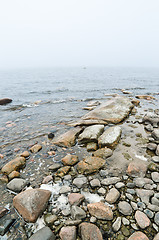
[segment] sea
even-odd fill
[[[58,124],[59,128],[64,124],[68,122],[79,118],[87,112],[83,109],[89,101],[105,101],[109,94],[122,94],[121,89],[124,89],[131,92],[131,96],[147,94],[153,95],[157,99],[159,99],[159,68],[130,68],[86,67],[66,68],[31,69],[0,70],[0,98],[11,98],[13,101],[9,104],[4,106],[0,106],[0,148],[10,144],[14,144],[44,135],[54,130],[54,127]]]

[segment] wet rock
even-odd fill
[[[62,240],[76,240],[76,227],[74,226],[68,226],[66,227],[62,227],[60,231],[59,235],[61,239]]]
[[[0,175],[0,183],[8,183],[8,177],[6,175],[2,175],[1,177]]]
[[[63,160],[61,160],[64,165],[68,165],[72,166],[76,164],[78,161],[78,157],[75,155],[68,154],[63,158],[61,159]]]
[[[122,223],[125,225],[129,225],[130,223],[128,219],[124,217],[122,219]]]
[[[145,186],[147,184],[153,184],[153,181],[151,179],[147,178],[135,178],[133,179],[133,183],[134,183],[136,187],[140,187],[141,188]]]
[[[154,191],[152,190],[138,189],[136,189],[136,193],[137,195],[142,201],[143,202],[146,204],[150,203],[149,202],[150,197],[154,195]]]
[[[153,130],[153,126],[150,124],[149,124],[145,126],[145,129],[150,132],[154,131]]]
[[[159,182],[159,172],[152,172],[151,175],[152,180],[157,183]]]
[[[87,144],[87,149],[88,153],[90,151],[95,151],[99,148],[98,147],[97,143],[93,142],[91,142]]]
[[[55,135],[53,134],[55,133],[51,132],[48,134],[48,138],[51,139],[53,139]]]
[[[96,240],[103,240],[103,238],[101,233],[98,227],[95,225],[91,223],[87,223],[86,222],[82,223],[79,226],[79,232],[81,236],[82,240],[91,240],[89,239]]]
[[[53,181],[53,179],[52,175],[49,175],[45,177],[44,178],[42,182],[42,184],[46,184],[50,182],[51,181]]]
[[[84,177],[78,177],[73,180],[73,184],[77,187],[80,188],[84,187],[87,183],[87,178],[83,176]]]
[[[138,106],[140,103],[140,101],[136,99],[134,99],[131,101],[133,105]]]
[[[100,179],[94,179],[90,181],[90,184],[92,188],[99,187],[101,186],[101,184],[99,180]]]
[[[86,218],[86,214],[84,210],[81,208],[77,206],[73,205],[71,208],[71,215],[73,219],[82,219]]]
[[[3,236],[9,229],[13,224],[15,221],[15,219],[12,219],[10,215],[8,215],[10,216],[6,215],[0,219],[0,235]],[[0,238],[1,240],[1,236]]]
[[[132,177],[145,177],[146,171],[147,171],[147,167],[146,163],[140,160],[136,161],[132,161],[129,165],[127,169],[127,174]]]
[[[71,167],[69,166],[64,166],[66,167],[62,167],[58,169],[55,175],[56,176],[62,177],[68,173]]]
[[[79,205],[84,199],[85,198],[82,194],[78,193],[71,193],[70,195],[69,193],[68,200],[71,205]]]
[[[124,201],[120,201],[122,202],[119,202],[118,206],[119,212],[120,212],[124,215],[128,216],[132,214],[132,210],[131,206],[128,202]]]
[[[159,225],[159,213],[158,211],[155,215],[154,219],[155,225],[156,223],[158,227]]]
[[[122,131],[120,127],[118,126],[112,126],[114,127],[110,127],[104,131],[104,133],[100,136],[98,140],[98,144],[100,148],[104,147],[108,147],[113,148],[119,141]]]
[[[61,164],[59,163],[54,163],[50,166],[49,167],[50,172],[51,171],[55,171],[61,167]]]
[[[77,169],[79,173],[85,174],[89,174],[97,171],[105,165],[105,160],[101,159],[103,158],[91,157],[87,157],[82,161],[80,161],[77,165]]]
[[[139,99],[152,100],[156,99],[155,98],[155,97],[148,95],[136,95],[135,97]]]
[[[9,210],[3,207],[0,207],[0,218],[1,218],[6,214],[7,214]]]
[[[97,142],[98,139],[101,134],[103,133],[104,129],[104,125],[93,125],[91,126],[90,126],[86,128],[85,129],[79,136],[78,138],[78,142],[81,143],[96,142]]]
[[[115,184],[121,180],[119,177],[112,177],[104,179],[101,181],[102,185],[106,185],[106,186],[110,185]]]
[[[30,149],[30,150],[32,153],[36,153],[40,151],[42,148],[43,147],[39,144],[37,144],[33,145]]]
[[[87,207],[91,215],[96,217],[97,219],[108,220],[112,220],[113,218],[113,213],[110,207],[106,205],[102,202],[98,202],[96,203],[92,203],[87,205]]]
[[[151,135],[152,135],[152,136],[155,140],[159,141],[159,128],[158,128],[154,129],[154,130]]]
[[[12,102],[12,99],[6,98],[2,98],[4,99],[0,99],[0,105],[5,105]]]
[[[45,209],[47,205],[49,199],[51,195],[51,192],[47,190],[37,189],[29,189],[25,191],[20,193],[16,196],[14,197],[13,201],[13,205],[17,210],[22,217],[23,217],[25,221],[30,222],[35,222],[39,216]]]
[[[21,158],[22,157],[28,158],[30,155],[31,154],[27,151],[25,151],[21,154]]]
[[[44,219],[45,223],[49,226],[53,225],[54,222],[58,219],[57,216],[50,213],[49,213],[45,215],[44,214]]]
[[[148,217],[142,212],[137,210],[135,214],[135,218],[138,224],[141,229],[144,229],[149,226],[151,222],[150,221]]]
[[[105,159],[111,156],[112,156],[113,152],[110,148],[104,147],[106,148],[103,148],[99,149],[92,154],[92,156],[101,158]]]
[[[48,240],[54,240],[56,239],[54,234],[50,229],[49,227],[44,227],[42,228],[32,235],[29,239],[30,240],[45,240],[43,239]]]
[[[108,203],[112,204],[116,202],[120,196],[120,192],[115,188],[111,188],[109,192],[107,194],[105,199]]]
[[[63,147],[71,147],[75,145],[77,136],[80,134],[83,129],[84,128],[78,127],[74,128],[73,128],[68,131],[65,133],[55,138],[53,143],[56,145]]]
[[[121,226],[121,217],[117,217],[116,221],[113,223],[112,227],[114,232],[118,232]]]
[[[130,240],[149,240],[147,236],[143,233],[139,231],[135,232],[127,239]]]
[[[7,188],[15,192],[19,192],[26,187],[24,186],[27,186],[27,181],[23,179],[18,178],[14,178],[14,179],[10,181],[7,185]]]
[[[25,163],[26,163],[26,159],[23,157],[19,157],[15,158],[14,160],[12,160],[5,165],[1,170],[1,172],[7,175],[8,175],[13,171],[19,170],[20,168],[24,167]]]
[[[9,180],[13,180],[12,179],[20,177],[20,173],[17,171],[12,171],[8,176]]]

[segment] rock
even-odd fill
[[[128,219],[124,217],[122,219],[122,223],[125,225],[129,225],[130,223]]]
[[[33,145],[30,149],[30,150],[32,153],[36,153],[40,151],[42,148],[43,147],[39,144],[37,144]]]
[[[77,136],[80,134],[83,129],[84,128],[78,127],[74,128],[73,128],[68,131],[65,133],[55,138],[53,143],[56,145],[63,147],[71,147],[75,145]]]
[[[131,206],[128,202],[124,201],[120,201],[122,202],[119,202],[118,206],[119,212],[120,212],[124,215],[128,216],[132,214],[132,210]]]
[[[148,149],[152,151],[155,151],[157,147],[157,144],[153,143],[149,143],[147,146],[147,150]]]
[[[9,180],[13,180],[11,179],[16,178],[20,177],[20,173],[17,171],[12,171],[8,176]]]
[[[138,161],[132,161],[129,165],[127,169],[127,174],[132,177],[145,177],[146,171],[147,171],[147,167],[146,163],[140,160],[136,160]]]
[[[99,148],[98,147],[97,143],[93,142],[91,142],[87,144],[87,149],[88,153],[90,151],[95,151]]]
[[[77,220],[66,220],[65,223],[66,226],[74,226],[75,224],[75,226],[80,224],[80,223],[83,221],[79,219]]]
[[[112,204],[116,202],[120,196],[120,192],[115,188],[111,188],[107,194],[105,199],[108,203]]]
[[[48,226],[52,226],[54,222],[58,219],[57,216],[50,213],[49,213],[45,215],[44,216],[44,220],[45,222]]]
[[[153,239],[154,240],[159,240],[159,233],[157,233]]]
[[[36,222],[36,221],[39,216],[45,209],[47,205],[49,199],[51,195],[51,192],[47,190],[39,189],[29,189],[25,191],[20,193],[16,196],[14,197],[13,201],[13,205],[17,210],[22,217],[23,217],[25,221],[30,222]]]
[[[140,196],[140,198],[142,201],[143,202],[146,204],[150,203],[149,202],[150,197],[154,195],[154,191],[152,190],[138,189],[136,189],[136,193],[139,198]]]
[[[99,137],[98,142],[98,144],[100,148],[104,147],[108,147],[112,148],[119,142],[122,131],[120,127],[118,126],[112,126],[114,127],[110,127],[105,130],[103,134]]]
[[[86,128],[85,129],[79,136],[78,138],[78,142],[81,143],[96,142],[97,142],[98,139],[101,134],[103,133],[104,129],[104,125],[93,125],[91,126],[90,126]]]
[[[159,156],[159,144],[156,149],[156,155]]]
[[[78,157],[75,155],[68,154],[63,158],[61,159],[63,160],[61,160],[64,165],[68,165],[72,166],[76,164],[78,161]]]
[[[123,182],[119,182],[115,184],[115,187],[118,189],[120,189],[126,186],[125,185]]]
[[[105,148],[107,147],[99,149],[92,154],[94,157],[97,157],[105,159],[111,156],[112,156],[113,152],[110,148]]]
[[[147,184],[153,184],[153,181],[151,179],[147,178],[135,178],[133,179],[133,183],[134,183],[136,187],[140,187],[141,188],[145,186]]]
[[[105,160],[101,159],[103,158],[91,157],[87,157],[82,161],[80,161],[77,165],[77,169],[79,173],[85,174],[89,174],[97,171],[105,165]]]
[[[118,232],[121,226],[121,217],[117,217],[116,221],[113,223],[112,227],[114,232]]]
[[[106,186],[110,185],[115,184],[121,180],[119,177],[112,177],[104,179],[101,181],[102,185],[106,185]]]
[[[44,178],[42,182],[42,184],[46,184],[50,182],[51,181],[53,181],[53,179],[52,175],[49,175],[45,177]]]
[[[81,223],[79,226],[79,232],[81,236],[81,239],[84,240],[103,240],[102,234],[101,233],[98,227],[95,225],[91,223],[89,223],[83,222],[85,223]]]
[[[1,218],[8,213],[9,210],[3,207],[0,207],[0,218]]]
[[[74,226],[68,226],[66,227],[62,227],[60,231],[59,235],[61,239],[62,240],[76,240],[76,227]]]
[[[95,223],[97,221],[96,217],[92,216],[90,219],[90,221],[91,223]]]
[[[7,216],[9,215],[6,215],[0,219],[0,235],[3,236],[9,229],[14,223],[16,220],[15,219],[11,219],[11,215]],[[2,238],[0,237],[0,239],[4,239]]]
[[[149,100],[153,100],[156,99],[152,96],[148,95],[136,95],[136,98],[141,99]]]
[[[71,215],[73,219],[81,219],[79,220],[86,218],[86,214],[84,210],[81,208],[77,206],[73,205],[71,208]]]
[[[27,181],[23,179],[17,178],[15,178],[12,180],[7,184],[7,188],[15,192],[19,192],[23,189],[24,189],[25,186],[27,186]]]
[[[158,212],[159,211],[159,207],[157,205],[149,204],[148,203],[147,208],[154,212]]]
[[[151,222],[150,221],[148,217],[142,212],[137,210],[135,214],[135,218],[138,224],[141,229],[144,229],[149,226]]]
[[[13,171],[19,170],[20,168],[24,167],[25,163],[26,163],[26,159],[23,157],[19,157],[15,158],[14,160],[12,160],[5,165],[1,170],[1,172],[7,175],[8,175]]]
[[[30,240],[55,240],[56,238],[52,231],[51,231],[49,227],[44,227],[42,228],[32,235],[29,239]]]
[[[84,199],[85,198],[82,194],[78,193],[71,193],[70,195],[69,193],[68,200],[71,205],[79,205]]]
[[[54,163],[50,166],[49,167],[50,172],[51,171],[55,171],[61,167],[61,164],[59,163]]]
[[[149,124],[145,126],[145,129],[150,132],[154,131],[153,130],[153,126],[150,124]]]
[[[55,133],[51,132],[48,134],[48,138],[51,139],[53,139],[55,135],[53,134]]]
[[[21,154],[21,158],[22,157],[28,158],[30,155],[31,154],[27,151],[25,151]]]
[[[99,187],[101,186],[99,179],[94,179],[90,181],[90,184],[92,188]]]
[[[147,236],[143,233],[139,231],[135,232],[127,239],[130,240],[149,240]]]
[[[110,207],[106,205],[102,202],[98,202],[96,203],[92,203],[87,205],[87,207],[91,215],[96,217],[97,219],[108,220],[112,220],[113,218],[113,213]]]
[[[158,211],[155,215],[154,220],[154,221],[159,227],[159,213]]]
[[[148,170],[153,171],[151,172],[155,171],[155,172],[159,171],[159,167],[158,164],[152,163],[151,162],[148,166]]]
[[[136,99],[134,99],[131,101],[133,105],[138,106],[140,103],[140,101]]]
[[[119,95],[103,103],[98,107],[88,113],[84,116],[83,116],[81,120],[76,123],[70,124],[74,126],[81,125],[101,124],[106,124],[111,123],[115,124],[120,122],[124,120],[129,114],[130,113],[132,108],[133,108],[133,105],[129,99],[125,97]]]
[[[155,198],[157,197],[153,197],[151,198],[151,202],[153,205],[157,205],[159,208],[159,199]]]
[[[1,177],[0,175],[0,182],[3,183],[8,183],[8,177],[6,175],[2,175]]]
[[[154,213],[150,210],[149,209],[145,209],[144,212],[148,217],[149,218],[153,218],[154,217]]]
[[[152,172],[151,175],[152,180],[157,183],[159,182],[159,173],[157,172]]]
[[[58,169],[55,175],[56,176],[62,177],[68,173],[71,167],[69,166],[64,166],[66,167],[62,167]]]
[[[154,127],[158,127],[159,117],[159,116],[156,115],[152,113],[149,113],[145,115],[143,119],[143,123],[149,123]]]
[[[6,98],[2,98],[4,99],[0,99],[0,105],[5,105],[12,102],[12,99]]]
[[[90,107],[96,106],[100,105],[100,102],[98,101],[92,101],[88,102],[87,106]]]
[[[87,183],[87,178],[83,176],[84,177],[78,177],[73,180],[73,184],[77,187],[80,188],[84,187]]]
[[[152,136],[155,140],[159,141],[159,128],[155,128],[151,135],[152,135]]]
[[[98,194],[103,195],[105,195],[106,191],[103,187],[102,187],[98,189]]]
[[[63,186],[62,186],[59,193],[62,194],[63,194],[67,193],[71,191],[71,188],[69,186],[65,185]]]

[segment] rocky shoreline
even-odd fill
[[[3,151],[0,155],[1,160],[9,158],[8,162],[2,166],[0,180],[2,193],[0,211],[0,234],[2,239],[29,239],[33,240],[40,239],[84,240],[91,239],[99,240],[106,239],[130,240],[137,239],[159,239],[159,116],[159,109],[142,109],[139,101],[155,101],[151,96],[137,96],[137,100],[117,95],[108,101],[101,104],[96,102],[89,103],[87,107],[90,112],[85,115],[78,121],[69,123],[65,131],[54,137],[53,133],[48,134],[49,138],[30,144],[24,149],[14,149],[14,156],[9,156]]]

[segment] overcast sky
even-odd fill
[[[65,66],[135,66],[158,67],[159,61],[159,0],[0,0],[0,68],[42,67]]]

